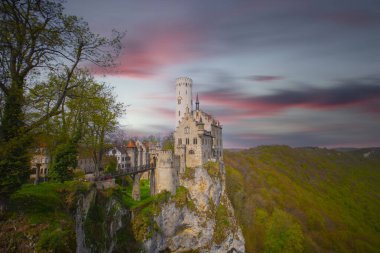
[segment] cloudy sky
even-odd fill
[[[175,90],[175,77],[188,76],[193,79],[193,94],[199,93],[201,109],[211,113],[221,121],[226,147],[240,148],[268,144],[285,144],[293,146],[317,146],[330,147],[359,146],[380,146],[380,0],[271,0],[267,1],[195,0],[188,1],[182,0],[140,1],[128,0],[68,0],[65,5],[68,13],[83,17],[95,32],[105,35],[110,34],[112,29],[126,32],[123,51],[119,59],[117,67],[104,73],[95,73],[98,79],[114,85],[119,100],[129,105],[127,113],[121,120],[130,135],[166,134],[174,130]]]

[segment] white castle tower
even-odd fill
[[[190,113],[191,113],[193,109],[192,104],[192,79],[187,77],[180,77],[176,79],[176,97],[177,101],[176,110],[176,124],[175,126],[177,127],[181,119],[185,113],[187,109],[188,109]]]

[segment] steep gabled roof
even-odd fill
[[[130,140],[127,145],[127,148],[136,148],[136,143],[132,140]]]

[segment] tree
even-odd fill
[[[116,172],[117,168],[117,160],[115,156],[110,156],[107,163],[105,167],[106,167],[105,170],[108,173],[112,173]]]
[[[288,253],[295,253],[303,251],[303,246],[304,236],[302,232],[301,226],[295,221],[291,215],[279,209],[275,209],[268,223],[267,224],[265,238],[265,253],[275,253],[279,252]]]
[[[105,137],[116,129],[118,123],[117,120],[124,112],[125,108],[124,104],[116,102],[116,98],[113,94],[113,89],[105,84],[103,83],[97,83],[95,82],[89,87],[88,94],[92,94],[93,98],[84,100],[82,106],[86,109],[82,119],[85,123],[84,127],[85,131],[83,142],[91,149],[93,160],[95,164],[95,173],[98,174],[101,166],[105,148]]]
[[[78,17],[63,14],[62,1],[38,0],[1,0],[0,5],[0,103],[2,107],[0,115],[0,205],[10,193],[15,190],[28,178],[29,168],[28,148],[30,147],[32,133],[50,118],[60,114],[62,106],[69,92],[78,86],[74,79],[77,70],[82,62],[90,62],[99,66],[111,66],[113,58],[118,54],[121,48],[120,40],[124,35],[114,31],[110,39],[94,34],[90,31],[88,24]],[[54,76],[58,81],[58,92],[52,97],[49,105],[43,114],[35,114],[36,110],[27,103],[30,90],[37,86],[46,87]]]
[[[80,132],[74,138],[65,143],[59,144],[56,150],[51,170],[49,177],[56,181],[65,182],[63,181],[72,180],[74,175],[73,171],[77,166],[78,147],[78,143],[80,138]]]
[[[170,133],[169,135],[163,138],[163,142],[162,147],[163,150],[170,150],[174,151],[174,137],[173,133]]]

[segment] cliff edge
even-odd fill
[[[144,241],[143,246],[146,251],[150,253],[157,252],[183,252],[191,250],[199,252],[245,252],[244,239],[240,228],[237,223],[232,205],[225,192],[225,173],[223,164],[219,163],[209,162],[202,167],[188,168],[180,177],[180,186],[176,189],[176,194],[164,201],[154,208],[153,217],[151,223],[142,239]],[[144,218],[140,215],[144,210],[139,210],[134,215],[133,220],[135,235],[139,233],[141,226],[140,221]]]

